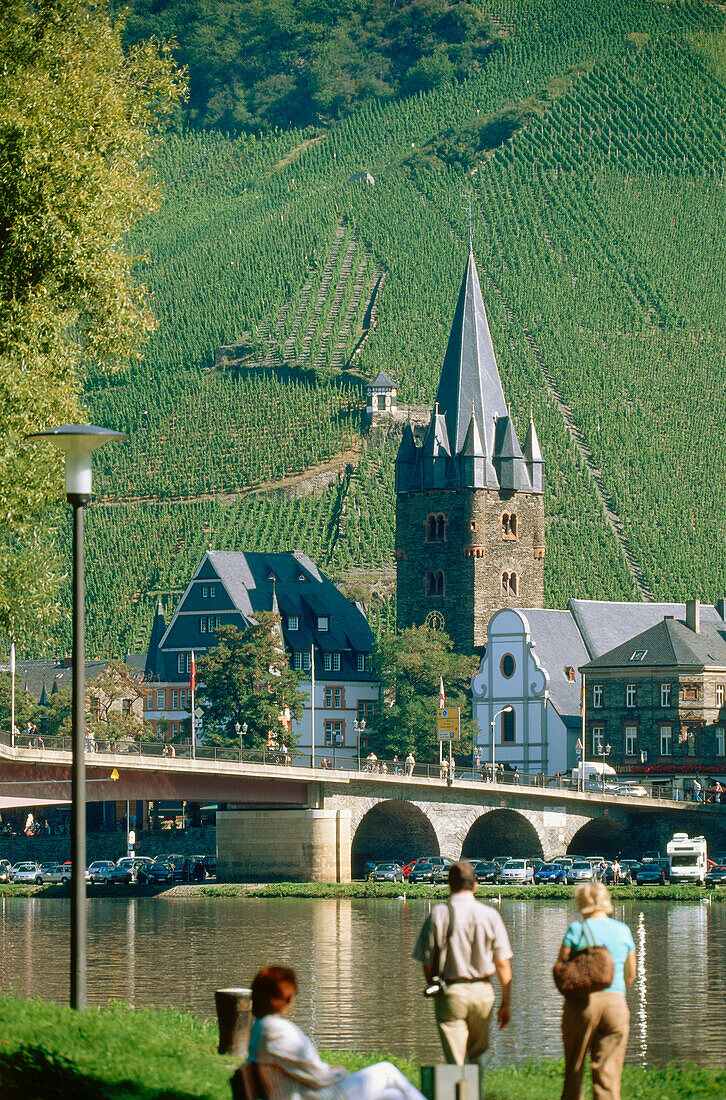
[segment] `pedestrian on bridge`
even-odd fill
[[[450,902],[435,905],[425,921],[414,950],[414,957],[422,963],[425,977],[430,986],[439,986],[439,991],[433,997],[437,1025],[446,1063],[459,1065],[480,1061],[488,1048],[490,1018],[495,999],[491,978],[496,974],[501,985],[502,997],[498,1014],[500,1029],[510,1022],[511,962],[512,952],[508,935],[500,914],[493,908],[476,901],[477,876],[470,863],[461,861],[450,865],[448,873]]]
[[[405,775],[408,777],[412,777],[414,772],[415,764],[415,758],[412,751],[409,752],[405,760]]]

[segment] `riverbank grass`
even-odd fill
[[[231,883],[202,885],[194,889],[191,896],[201,896],[221,898],[241,897],[274,898],[397,898],[409,900],[424,899],[440,899],[448,897],[448,886],[442,885],[395,883],[375,883],[367,881],[356,881],[349,883],[305,883],[283,882],[258,885]],[[676,886],[667,885],[649,887],[627,886],[609,887],[612,900],[638,900],[718,902],[726,901],[726,889],[708,891],[696,886]],[[518,885],[478,885],[477,896],[482,901],[494,899],[539,900],[564,900],[573,898],[575,886],[551,885],[532,886]]]
[[[7,1100],[231,1100],[229,1080],[238,1060],[216,1054],[218,1037],[216,1020],[205,1021],[176,1010],[136,1010],[119,1003],[77,1014],[64,1006],[0,996],[0,1097]],[[726,1094],[726,1070],[676,1066],[649,1068],[625,1067],[622,1095],[641,1100],[681,1100],[697,1096],[700,1100],[721,1100]],[[562,1083],[562,1062],[542,1062],[492,1070],[486,1075],[487,1100],[558,1100]],[[393,1062],[418,1086],[420,1079],[419,1066],[387,1054],[323,1053],[324,1057],[353,1071],[385,1057]]]

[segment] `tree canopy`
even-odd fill
[[[302,674],[289,668],[282,641],[279,616],[271,612],[263,612],[242,632],[232,625],[217,629],[218,643],[198,661],[198,677],[203,686],[199,693],[204,710],[204,734],[207,739],[229,742],[238,739],[236,724],[247,727],[243,742],[250,748],[267,744],[271,740],[283,740],[289,745],[294,738],[284,728],[283,717],[289,711],[289,717],[300,720],[306,695],[298,688]]]
[[[489,20],[478,4],[464,0],[412,0],[391,4],[390,0],[131,0],[124,41],[133,44],[158,33],[178,39],[177,57],[190,69],[189,121],[192,125],[215,126],[230,132],[323,124],[344,116],[368,98],[387,99],[435,87],[480,67],[494,44]],[[113,0],[118,9],[126,8],[129,0]]]
[[[0,629],[20,640],[54,612],[55,577],[44,515],[49,501],[59,496],[61,459],[49,446],[25,444],[25,434],[63,423],[87,419],[79,399],[90,370],[112,371],[134,354],[153,326],[144,287],[132,277],[133,257],[124,244],[126,234],[141,216],[157,208],[159,197],[147,160],[156,140],[184,93],[184,82],[167,47],[154,42],[140,43],[125,53],[121,41],[122,23],[110,21],[103,0],[6,0],[0,7],[0,516]]]
[[[447,705],[461,708],[461,740],[454,743],[454,754],[471,758],[474,728],[471,716],[469,683],[477,664],[476,658],[454,653],[451,640],[445,632],[431,629],[425,625],[382,636],[375,659],[375,667],[381,679],[381,705],[375,719],[374,728],[368,736],[369,746],[389,758],[396,752],[401,758],[412,748],[418,762],[438,760],[438,741],[436,723],[440,684],[443,678]]]

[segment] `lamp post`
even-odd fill
[[[491,755],[492,777],[492,782],[496,782],[496,773],[495,769],[496,765],[495,758],[495,726],[497,718],[502,714],[512,712],[514,708],[511,705],[507,705],[495,713],[490,723],[491,729]]]
[[[604,744],[600,740],[600,755],[602,760],[601,781],[601,790],[604,794],[605,778],[604,768],[605,766],[605,760],[611,753],[611,744]]]
[[[360,722],[355,718],[353,724],[357,739],[358,770],[360,773],[361,767],[361,736],[366,726],[366,722],[364,718]]]
[[[27,439],[37,441],[47,440],[65,453],[65,488],[67,500],[73,509],[73,604],[72,697],[71,857],[72,863],[71,884],[70,1005],[81,1012],[86,1008],[86,809],[85,786],[85,592],[84,569],[84,506],[90,502],[92,491],[92,452],[107,442],[129,439],[127,434],[95,426],[83,425],[65,425],[51,430],[30,434]]]

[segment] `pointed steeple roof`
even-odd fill
[[[508,414],[498,420],[495,444],[495,457],[507,459],[523,459],[524,457],[510,416]]]
[[[159,647],[166,631],[165,617],[161,600],[159,600],[153,621],[144,674],[146,679],[153,679],[159,671]]]
[[[448,457],[452,454],[449,442],[446,417],[440,412],[438,402],[436,402],[423,443],[423,457],[437,457],[444,454]]]
[[[460,453],[466,457],[484,457],[485,453],[476,420],[475,412],[472,408],[472,413],[463,446]]]
[[[48,706],[48,701],[47,697],[45,679],[43,682],[42,691],[39,700],[39,705],[43,707]]]
[[[457,454],[462,450],[470,419],[470,411],[473,404],[480,436],[486,449],[487,439],[486,425],[494,418],[507,415],[507,408],[497,366],[473,252],[470,251],[460,290],[437,392],[436,399],[446,419],[452,454]]]
[[[531,463],[538,462],[543,462],[543,458],[539,441],[536,431],[532,415],[530,415],[528,429],[523,449],[526,460]]]

